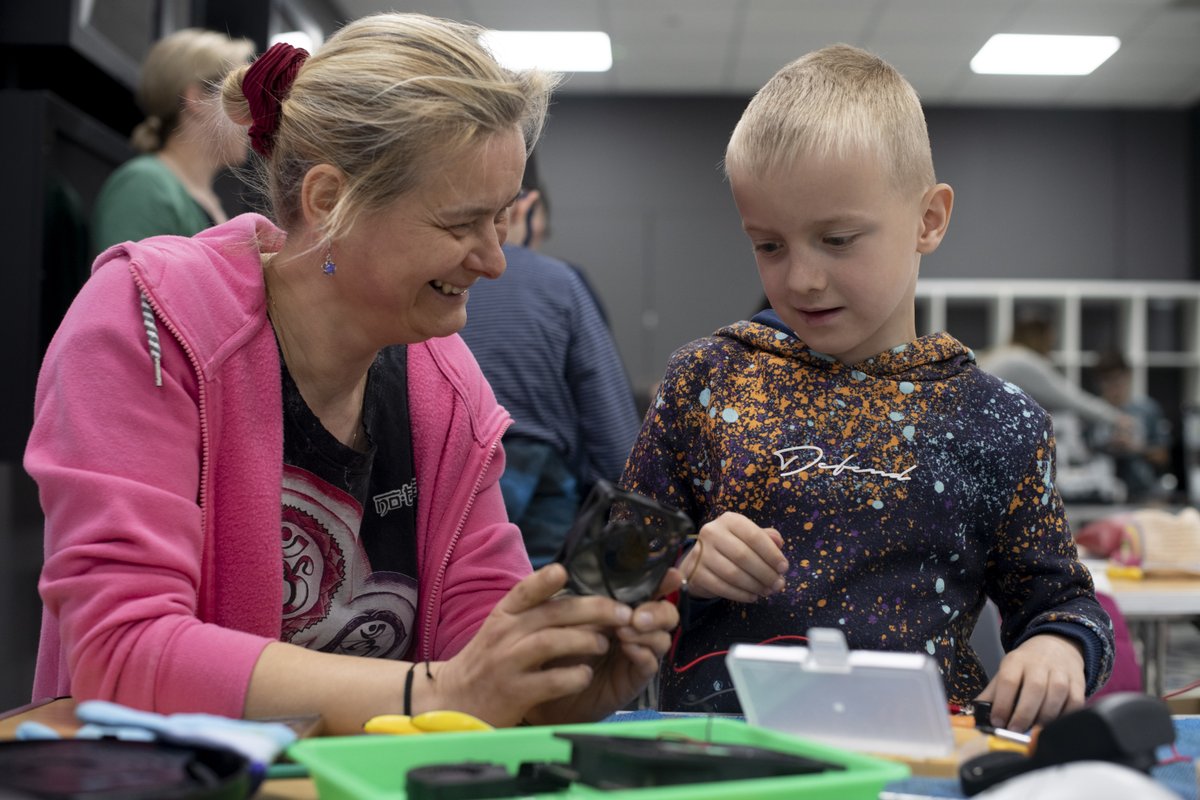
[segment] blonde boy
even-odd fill
[[[916,337],[913,299],[921,257],[937,249],[949,225],[954,191],[935,179],[924,116],[916,92],[889,64],[859,49],[839,44],[810,54],[781,69],[752,100],[732,135],[726,154],[726,173],[772,309],[685,346],[674,354],[625,471],[622,485],[684,509],[701,525],[700,542],[680,563],[693,597],[702,599],[662,671],[663,708],[738,710],[722,658],[704,658],[737,642],[801,635],[814,626],[841,628],[852,648],[926,651],[938,662],[950,701],[991,700],[995,723],[1023,729],[1080,706],[1107,678],[1112,662],[1112,628],[1077,557],[1055,485],[1053,432],[1047,414],[1020,390],[979,370],[971,351],[946,333]],[[987,595],[1000,607],[1006,656],[990,684],[968,641]]]

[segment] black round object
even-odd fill
[[[518,791],[516,782],[503,765],[490,762],[465,761],[457,763],[429,765],[408,770],[406,777],[406,797],[410,800],[482,800],[486,798],[516,797],[527,793]]]
[[[247,759],[234,751],[213,748],[111,739],[63,739],[52,740],[11,741],[0,743],[0,799],[11,796],[44,800],[241,800],[250,796],[253,787]]]

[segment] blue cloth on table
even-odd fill
[[[1175,751],[1186,759],[1154,768],[1151,774],[1160,783],[1186,800],[1199,800],[1195,761],[1200,755],[1200,717],[1187,716],[1174,718],[1176,733]],[[887,784],[884,791],[938,798],[964,798],[957,779],[914,777]],[[608,718],[612,721],[631,721],[659,719],[666,715],[654,710],[626,711]],[[1160,762],[1172,759],[1177,755],[1168,748],[1161,748],[1158,754]]]
[[[297,738],[296,733],[284,723],[243,720],[202,713],[178,713],[167,715],[144,711],[105,701],[89,700],[80,702],[76,708],[76,716],[83,725],[72,734],[72,738],[87,739],[112,738],[133,741],[162,741],[180,745],[208,747],[235,751],[248,760],[253,780],[258,781],[263,778],[269,765]],[[36,721],[26,720],[15,729],[16,738],[26,740],[62,738],[57,730]]]

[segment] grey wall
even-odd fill
[[[561,97],[555,103],[538,153],[540,171],[552,201],[552,235],[544,250],[584,267],[607,307],[623,357],[640,392],[657,380],[672,349],[756,310],[761,294],[753,259],[719,166],[727,139],[745,104],[744,98],[601,98]],[[927,114],[939,178],[954,186],[957,200],[947,240],[922,266],[926,277],[1157,279],[1190,279],[1196,275],[1192,257],[1197,225],[1193,199],[1193,124],[1190,112],[978,109],[930,109]]]
[[[937,277],[1091,278],[1096,279],[1191,279],[1191,244],[1195,231],[1194,214],[1190,214],[1190,121],[1187,112],[1023,111],[1003,110],[932,110],[928,115],[938,177],[956,187],[957,201],[948,238],[935,254],[924,261],[923,275]]]

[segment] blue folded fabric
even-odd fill
[[[246,757],[255,776],[262,776],[267,768],[298,736],[291,728],[281,723],[251,721],[197,713],[180,713],[169,715],[141,711],[111,702],[94,700],[78,703],[75,716],[84,724],[73,734],[77,738],[113,738],[142,741],[162,741],[175,744],[211,747],[232,750]],[[18,726],[15,733],[18,739],[38,739],[59,738],[58,732],[44,724],[28,721]]]

